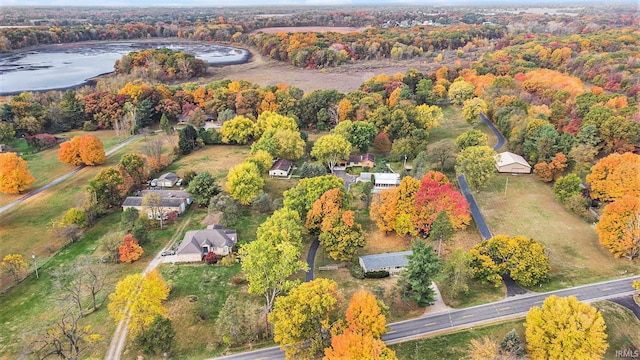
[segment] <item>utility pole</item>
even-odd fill
[[[37,279],[39,279],[38,271],[37,266],[35,253],[33,251],[32,253],[32,257],[34,265],[34,268]]]
[[[504,194],[506,197],[507,192],[508,182],[508,178],[509,180],[508,175],[506,179],[505,186]]]

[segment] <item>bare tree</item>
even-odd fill
[[[148,193],[143,196],[142,203],[143,206],[148,208],[151,212],[153,219],[159,219],[160,223],[160,227],[162,230],[165,215],[163,203],[162,199],[160,195],[156,193]]]

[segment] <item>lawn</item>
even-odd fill
[[[484,337],[499,341],[511,330],[515,329],[521,340],[525,342],[524,318],[495,324],[479,326],[444,335],[440,335],[423,339],[406,342],[389,346],[396,351],[398,359],[404,360],[413,359],[426,359],[453,360],[468,358],[469,343],[473,339],[480,339]],[[640,321],[628,309],[607,301],[603,301],[592,304],[603,313],[607,329],[609,347],[604,358],[609,359],[614,359],[616,350],[640,348]]]
[[[223,185],[225,181],[225,178],[230,168],[243,162],[245,158],[250,155],[250,148],[247,146],[225,145],[216,145],[214,146],[207,146],[177,160],[168,167],[165,171],[173,172],[181,176],[187,171],[192,170],[198,173],[208,171]]]
[[[549,282],[533,290],[546,291],[600,281],[639,272],[637,265],[627,260],[615,259],[599,242],[593,226],[568,211],[556,200],[551,187],[541,182],[533,175],[498,175],[480,192],[474,195],[488,225],[493,234],[522,235],[541,242],[547,247],[551,265],[551,276]],[[508,178],[506,194],[505,187]]]

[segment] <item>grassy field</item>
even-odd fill
[[[242,163],[245,158],[249,156],[251,149],[247,146],[219,145],[214,146],[207,146],[177,160],[168,167],[165,171],[173,172],[181,176],[187,171],[192,170],[198,172],[208,171],[222,184],[224,184],[224,180],[230,168],[238,164]]]
[[[107,233],[119,228],[120,213],[113,213],[102,219],[79,240],[58,252],[56,256],[45,262],[39,263],[39,280],[32,274],[19,284],[0,297],[0,322],[4,325],[0,330],[0,359],[14,359],[28,347],[28,334],[55,318],[60,294],[54,289],[52,271],[72,261],[80,255],[87,255],[97,259],[101,254],[99,243],[100,238]],[[129,264],[108,264],[108,277],[106,289],[98,297],[105,298],[114,289],[117,282],[126,275],[139,272],[145,267],[147,263],[167,241],[173,233],[173,226],[167,229],[150,231],[150,242],[144,245],[145,253],[140,261]],[[92,326],[94,332],[101,334],[106,340],[98,344],[91,355],[101,358],[105,352],[116,324],[109,316],[105,304],[97,311],[87,316],[82,320],[82,324]]]
[[[525,342],[524,318],[496,324],[474,327],[458,332],[392,345],[391,348],[396,351],[397,357],[402,360],[421,359],[455,360],[468,358],[469,343],[473,339],[479,339],[486,337],[499,342],[510,330],[515,329],[521,340]],[[604,359],[615,359],[616,350],[640,348],[640,321],[628,309],[607,301],[603,301],[592,304],[601,311],[604,317],[607,329],[609,347]]]
[[[474,195],[492,234],[522,235],[541,242],[548,248],[552,270],[549,282],[533,290],[546,291],[589,283],[639,272],[638,266],[626,260],[616,259],[599,243],[594,227],[568,211],[555,199],[551,187],[541,182],[533,175],[499,175],[494,178],[485,189]],[[505,185],[508,178],[507,192],[505,196]]]

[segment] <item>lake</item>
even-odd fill
[[[250,53],[243,49],[227,46],[201,42],[172,42],[155,41],[153,42],[117,42],[64,44],[48,46],[35,50],[7,54],[0,58],[0,95],[16,94],[25,91],[38,91],[68,88],[84,84],[90,78],[114,71],[114,62],[129,52],[152,48],[165,47],[194,54],[198,58],[205,60],[211,65],[223,65],[247,62]]]

